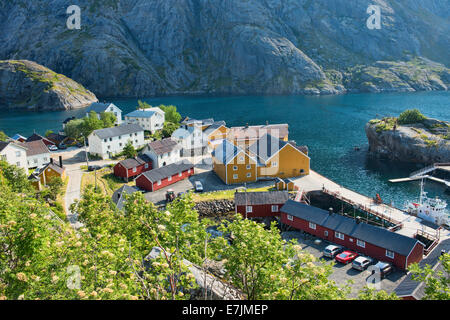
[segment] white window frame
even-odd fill
[[[246,167],[247,170],[250,170],[251,169],[251,165],[249,163]]]
[[[315,230],[316,230],[316,224],[311,222],[309,222],[309,228]]]
[[[161,180],[158,180],[157,184],[158,186],[161,185],[162,181],[161,183]]]
[[[386,254],[385,252],[386,257],[393,259],[395,258],[395,253],[392,251],[386,249]]]
[[[247,175],[247,178],[251,178],[252,174],[251,173],[247,173],[246,177]]]
[[[172,176],[169,176],[168,179],[168,181],[172,181]]]
[[[138,172],[137,171],[137,168],[135,166],[132,171],[134,173]]]
[[[288,214],[287,216],[287,220],[292,221],[293,221],[293,216]]]
[[[146,163],[144,167],[145,167],[146,170],[148,167],[148,163]]]
[[[178,177],[182,177],[182,173],[180,173],[182,172],[178,173]]]
[[[335,231],[335,237],[342,240],[345,240],[345,235],[339,232]]]
[[[233,171],[237,171],[238,170],[238,166],[233,166]]]
[[[237,180],[238,178],[238,174],[234,174],[233,177],[234,180]]]
[[[248,213],[252,213],[252,206],[246,206],[246,212]]]
[[[274,212],[278,212],[279,210],[278,209],[278,205],[272,205],[271,207],[271,211]]]
[[[275,161],[271,163],[271,167],[277,167],[278,166],[277,161],[276,163]]]
[[[361,240],[357,239],[357,246],[364,248],[365,248],[365,242]]]

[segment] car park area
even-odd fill
[[[346,264],[338,263],[332,258],[324,256],[323,252],[326,247],[333,244],[326,241],[315,242],[318,238],[299,231],[286,231],[282,233],[283,239],[289,240],[296,239],[303,249],[313,255],[317,258],[322,259],[327,262],[335,262],[333,268],[333,272],[328,279],[335,281],[340,286],[347,284],[346,283],[350,280],[354,283],[350,284],[351,289],[350,298],[356,298],[359,291],[362,290],[373,277],[371,277],[371,271],[367,270],[361,271],[353,268],[351,262]],[[405,271],[395,270],[384,277],[381,277],[380,285],[380,289],[384,290],[389,293],[393,292],[394,290],[406,276]],[[368,267],[375,264],[379,261],[373,259],[371,264]]]

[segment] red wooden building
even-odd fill
[[[400,269],[404,270],[412,263],[421,261],[424,253],[424,244],[417,240],[388,230],[383,228],[367,224],[354,219],[330,212],[295,201],[289,200],[285,204],[281,209],[281,221],[285,224],[306,232],[359,253],[382,261],[389,262],[393,264]]]
[[[194,174],[194,167],[192,163],[186,162],[182,162],[184,163],[172,164],[159,168],[148,171],[142,174],[136,178],[136,186],[147,191],[155,191],[187,178]]]
[[[148,156],[144,155],[139,155],[139,156],[121,161],[117,163],[114,167],[114,175],[122,178],[126,181],[129,181],[130,177],[132,179],[147,171],[152,170],[152,160]]]
[[[29,142],[42,140],[46,146],[54,145],[56,144],[52,141],[38,134],[34,133],[34,134],[27,138],[26,142]]]
[[[236,192],[234,197],[235,205],[235,212],[240,213],[245,217],[247,211],[247,218],[258,217],[279,216],[281,208],[289,198],[289,193],[285,191],[269,191],[267,192]]]

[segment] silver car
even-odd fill
[[[373,261],[372,259],[364,256],[358,256],[352,263],[352,268],[362,271],[364,271]]]
[[[195,181],[195,191],[198,192],[203,192],[203,186],[201,182],[199,181]]]
[[[328,245],[323,251],[323,255],[330,258],[334,258],[338,253],[342,252],[343,248],[341,246],[333,245]]]

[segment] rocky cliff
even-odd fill
[[[94,102],[98,101],[95,95],[76,82],[62,75],[31,61],[23,60],[7,60],[5,61],[0,61],[0,109],[5,108],[26,108],[32,110],[65,110],[85,107]]]
[[[28,59],[44,65],[77,81],[101,97],[117,96],[132,97],[171,94],[222,93],[227,94],[280,94],[287,93],[310,94],[327,94],[364,91],[371,92],[389,91],[446,90],[450,82],[449,57],[450,41],[450,7],[447,0],[232,0],[95,0],[81,2],[81,30],[68,30],[66,9],[74,2],[67,0],[50,0],[42,1],[13,0],[0,2],[0,59]],[[366,28],[367,8],[373,4],[381,6],[381,30]]]
[[[381,120],[372,120],[366,124],[365,130],[369,143],[369,151],[378,156],[398,161],[428,164],[450,162],[450,123],[433,119],[427,119],[420,123],[405,125],[395,125],[395,119],[390,118]]]

